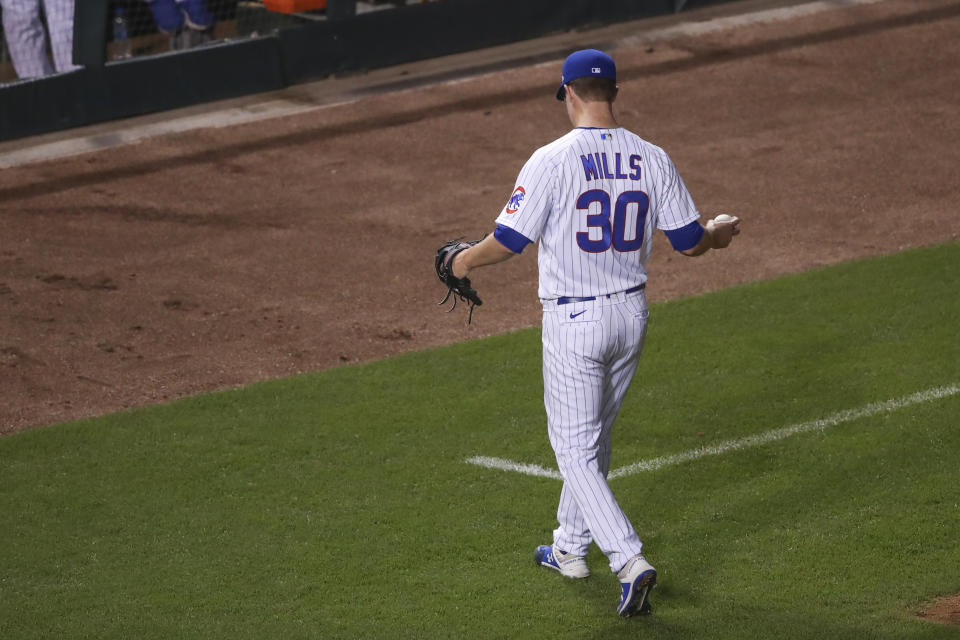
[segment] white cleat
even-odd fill
[[[558,571],[562,575],[569,578],[585,578],[589,576],[590,572],[584,556],[580,556],[555,550],[552,545],[542,545],[537,547],[534,558],[537,565],[542,566]]]
[[[649,600],[649,592],[656,583],[657,573],[654,567],[647,562],[643,555],[638,554],[629,560],[617,575],[621,583],[622,594],[620,603],[617,608],[617,613],[623,617],[629,617],[638,614],[649,614],[652,610]]]

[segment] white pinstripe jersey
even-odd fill
[[[496,220],[497,224],[511,228],[533,242],[540,242],[538,254],[540,299],[552,299],[564,296],[596,296],[625,290],[647,281],[646,265],[651,251],[651,237],[654,229],[669,230],[680,228],[700,218],[694,202],[671,160],[663,150],[625,129],[578,128],[536,151],[521,170],[512,196]]]

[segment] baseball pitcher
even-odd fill
[[[435,257],[438,275],[449,291],[475,304],[481,303],[467,276],[475,269],[510,259],[538,240],[539,294],[543,309],[542,332],[544,397],[550,440],[563,480],[552,543],[535,549],[535,563],[571,578],[586,578],[590,573],[585,559],[590,543],[597,543],[622,585],[617,612],[623,617],[651,612],[649,594],[657,579],[657,570],[644,558],[642,541],[606,483],[611,459],[611,428],[636,369],[647,331],[646,270],[654,230],[664,231],[675,250],[691,257],[728,246],[739,231],[739,219],[720,215],[703,225],[691,196],[667,153],[617,124],[612,108],[617,92],[615,60],[601,51],[590,49],[575,52],[564,61],[557,99],[564,102],[573,130],[536,151],[521,169],[515,187],[497,220],[493,234],[476,243],[447,243]]]

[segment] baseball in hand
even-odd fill
[[[739,218],[725,214],[718,214],[708,225],[711,230],[712,237],[711,241],[714,248],[724,248],[729,245],[732,240],[733,236],[739,235],[740,231],[739,226]]]

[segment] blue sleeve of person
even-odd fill
[[[532,241],[522,234],[513,229],[502,224],[498,224],[494,232],[494,237],[504,246],[511,251],[518,254],[522,252],[525,247],[532,242]]]
[[[693,248],[698,244],[704,233],[704,228],[698,221],[694,221],[686,225],[677,229],[663,231],[665,232],[675,251],[685,251]]]

